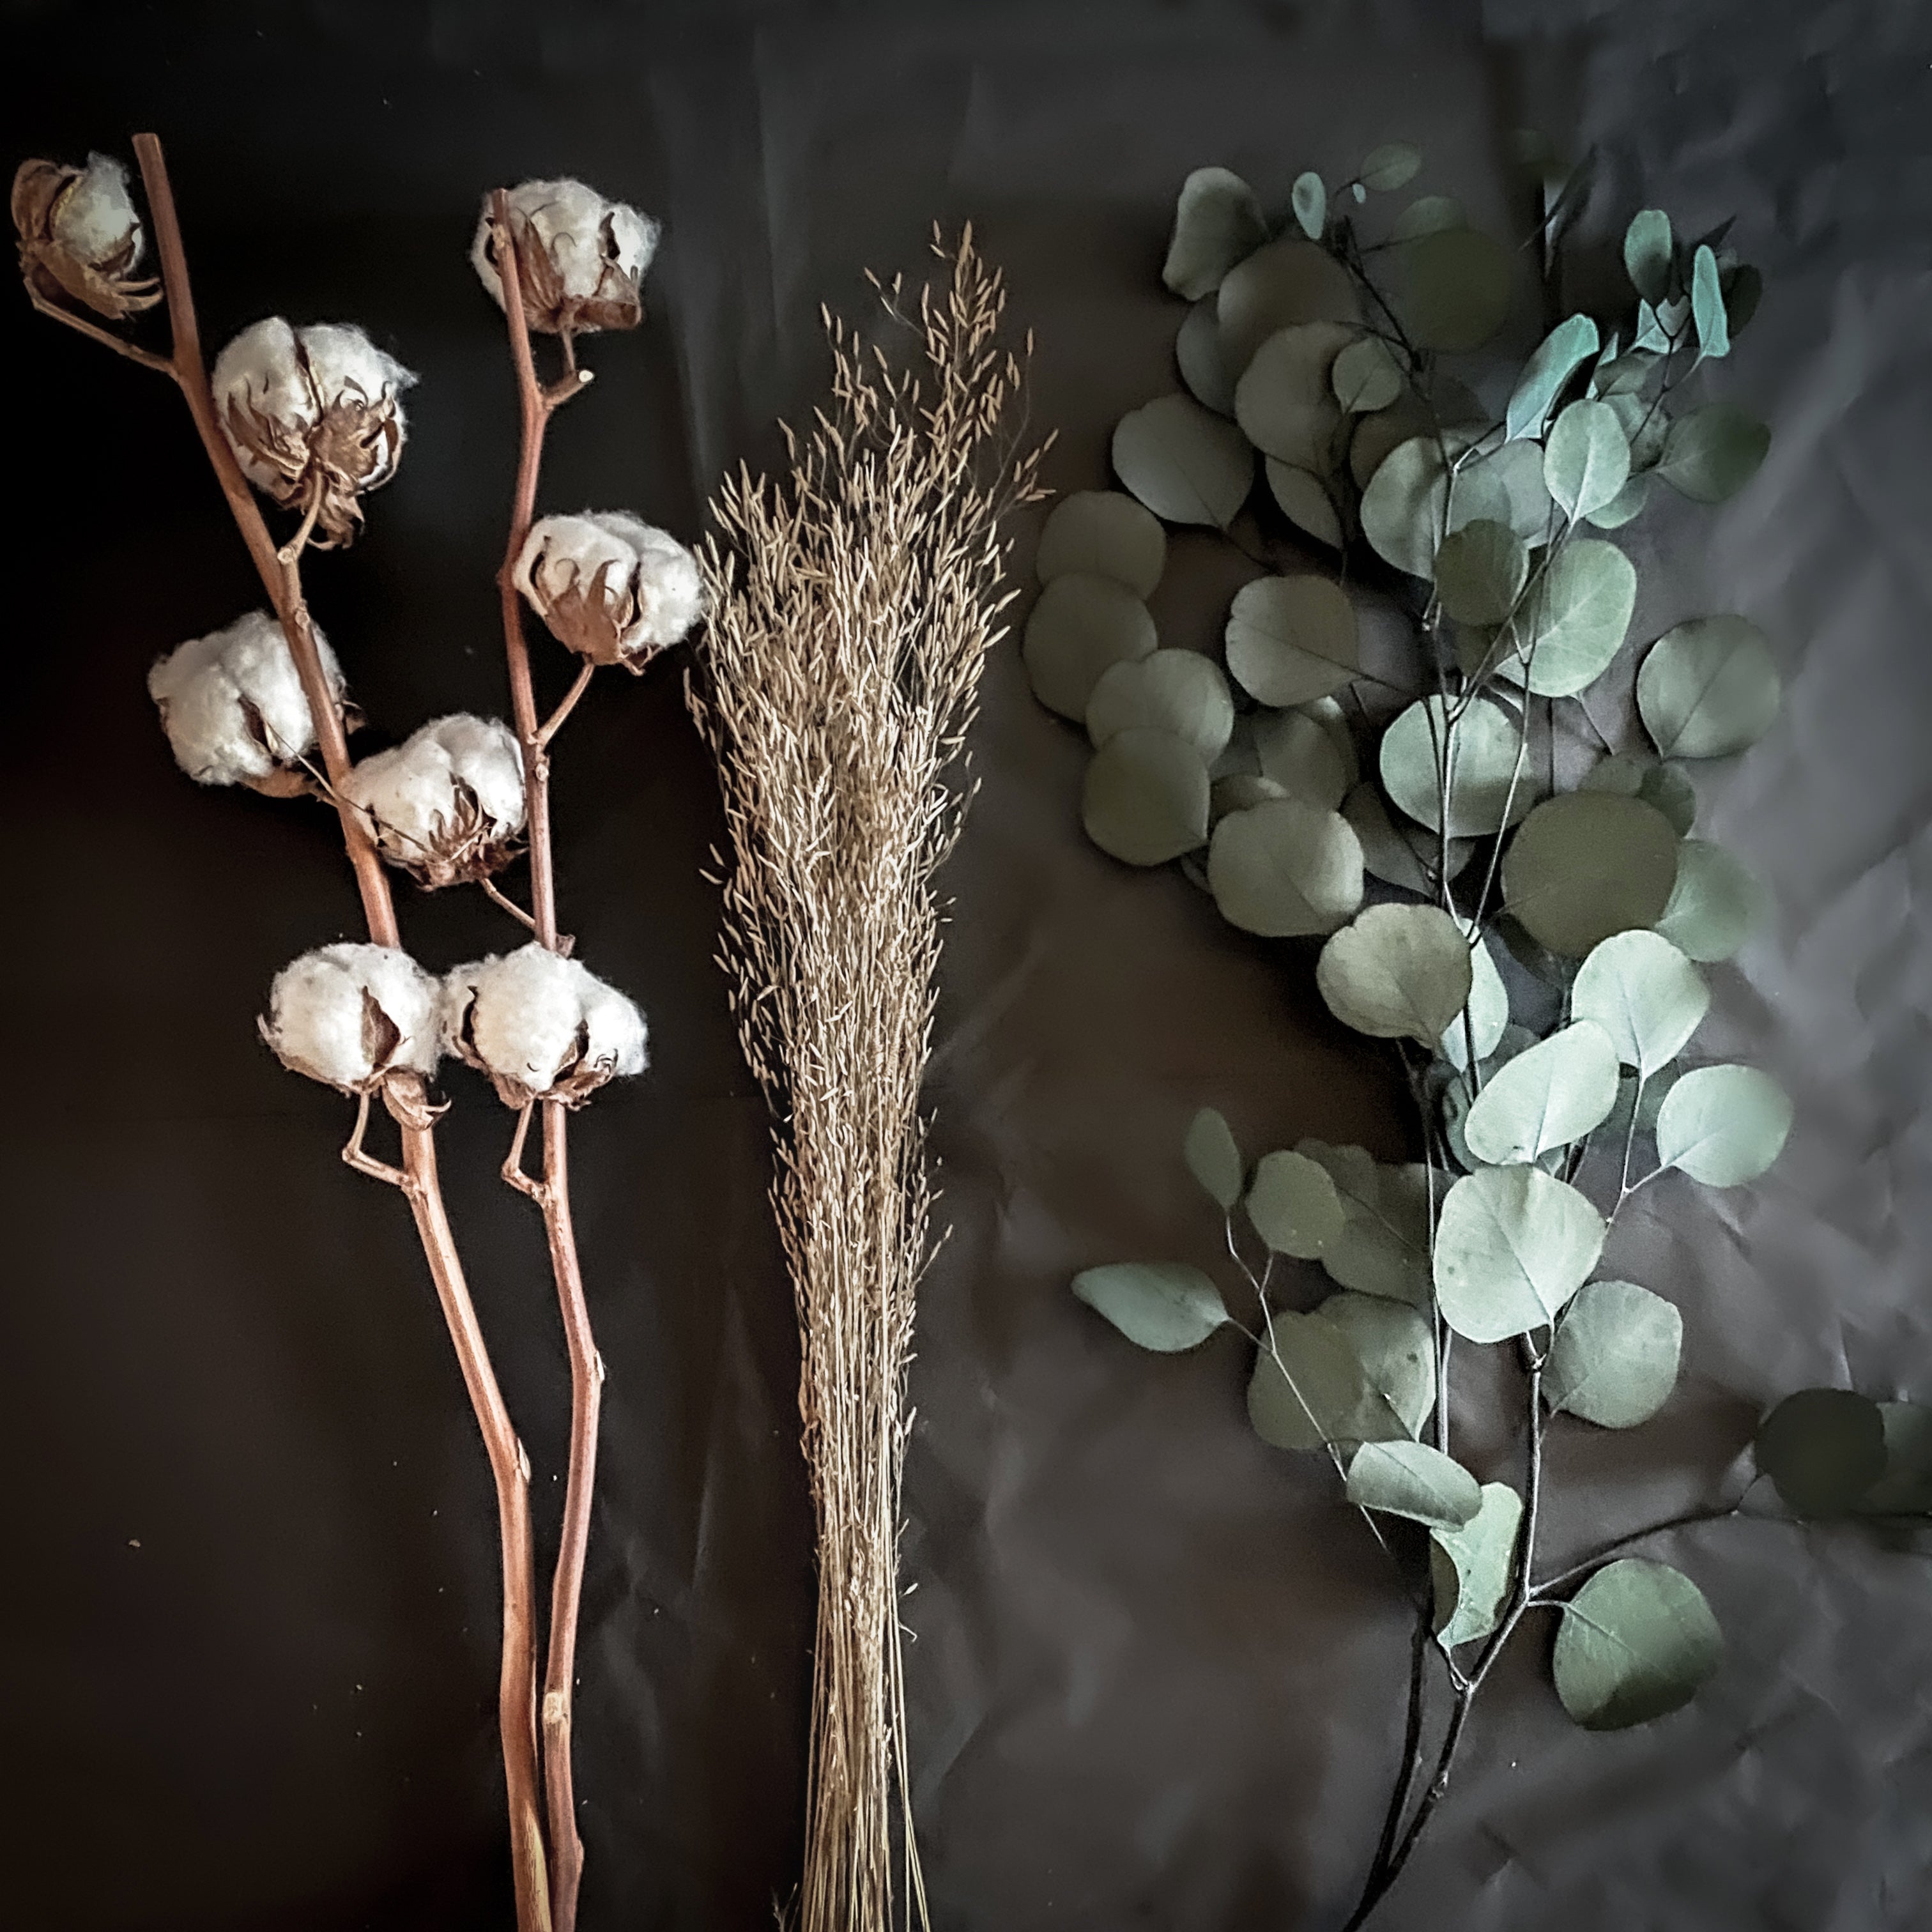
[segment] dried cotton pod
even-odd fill
[[[516,586],[561,643],[597,664],[620,664],[638,673],[661,650],[680,640],[703,612],[704,591],[697,562],[690,552],[669,535],[623,512],[546,517],[532,526],[514,572]]]
[[[24,275],[32,291],[57,303],[64,294],[114,321],[152,307],[163,298],[157,280],[133,277],[144,251],[144,226],[128,190],[128,170],[118,158],[97,153],[90,155],[85,169],[34,158],[22,163],[14,177],[10,202]]]
[[[442,992],[445,1047],[488,1076],[506,1105],[520,1108],[533,1100],[557,1100],[575,1108],[613,1078],[639,1074],[646,1065],[646,1033],[643,1016],[632,1000],[596,978],[580,964],[532,942],[514,952],[454,968],[446,978]]]
[[[272,982],[268,1012],[257,1022],[264,1041],[289,1069],[352,1094],[370,1094],[397,1076],[432,1076],[442,1053],[439,982],[400,950],[364,943],[338,943],[305,953],[284,969]]]
[[[520,748],[514,734],[500,721],[457,714],[427,723],[402,745],[356,764],[340,788],[383,856],[430,889],[482,880],[508,862],[526,821],[524,777]]]
[[[406,428],[399,393],[416,378],[352,325],[316,324],[297,329],[281,317],[270,317],[252,326],[230,342],[217,359],[212,380],[214,401],[224,432],[246,476],[279,504],[314,514],[320,547],[346,544],[362,520],[358,496],[388,482],[398,466]]]
[[[152,666],[147,685],[179,766],[199,784],[242,784],[272,796],[288,796],[308,788],[302,762],[316,744],[312,717],[285,634],[271,614],[257,610],[215,633],[184,643]],[[325,676],[339,704],[344,686],[341,670],[319,628],[313,633]]]
[[[529,181],[508,191],[509,220],[519,266],[519,281],[526,323],[533,330],[569,338],[580,333],[636,327],[642,316],[641,280],[655,254],[661,231],[659,224],[626,204],[609,202],[580,181]],[[503,297],[493,235],[492,197],[487,196],[472,250],[472,260],[486,289],[500,305]]]

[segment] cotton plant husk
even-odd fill
[[[819,1579],[805,1866],[796,1918],[802,1932],[865,1932],[926,1916],[908,1794],[897,1561],[906,1376],[917,1287],[932,1246],[921,1095],[941,950],[938,872],[960,831],[968,798],[964,751],[986,656],[1004,634],[1006,513],[1036,497],[1040,448],[1021,452],[1012,440],[1024,357],[1000,338],[1004,290],[966,232],[956,246],[934,239],[944,278],[911,298],[898,281],[879,286],[885,327],[864,336],[828,314],[832,385],[807,437],[787,434],[791,467],[776,482],[741,472],[718,492],[703,564],[711,619],[687,688],[694,717],[717,758],[728,828],[721,953],[744,1049],[772,1108],[776,1161],[772,1197],[801,1322],[801,1420],[817,1518]]]

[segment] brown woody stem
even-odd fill
[[[572,1429],[560,1544],[554,1579],[542,1709],[542,1745],[553,1860],[551,1904],[556,1932],[574,1932],[584,1852],[575,1824],[572,1742],[575,1642],[591,1521],[603,1366],[594,1340],[575,1242],[568,1190],[568,1108],[560,1100],[543,1100],[544,1180],[529,1186],[520,1160],[528,1112],[518,1131],[517,1184],[536,1196],[543,1214],[572,1373]],[[491,201],[494,243],[519,403],[520,451],[510,525],[499,582],[513,718],[524,769],[534,931],[541,944],[567,957],[570,946],[558,935],[550,809],[548,742],[582,694],[594,667],[587,664],[548,723],[539,723],[514,571],[532,524],[545,427],[552,410],[582,388],[587,372],[575,371],[547,392],[536,376],[506,195],[499,190]]]
[[[401,1179],[492,1468],[499,1511],[503,1598],[499,1717],[508,1803],[512,1858],[519,1932],[549,1932],[551,1926],[535,1746],[534,1636],[528,1462],[501,1396],[443,1205],[431,1129],[399,1118],[403,1156]],[[342,712],[323,672],[299,579],[298,552],[284,560],[221,430],[206,376],[182,238],[160,145],[153,134],[136,134],[134,143],[146,190],[174,340],[171,371],[182,390],[230,509],[286,634],[306,695],[372,940],[398,946],[399,934],[386,875],[365,830],[339,796],[350,766]],[[366,1126],[366,1103],[351,1144],[361,1161],[361,1131]],[[427,1110],[405,1108],[420,1121]]]

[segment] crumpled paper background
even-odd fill
[[[1810,1382],[1925,1398],[1932,1188],[1928,1186],[1928,20],[1913,4],[9,5],[6,124],[17,154],[126,150],[154,128],[167,141],[210,344],[269,311],[359,320],[421,374],[399,481],[349,556],[316,560],[312,596],[372,723],[391,742],[424,717],[503,705],[492,577],[514,459],[501,326],[464,260],[482,191],[530,174],[577,172],[666,219],[641,333],[592,345],[593,393],[559,423],[544,502],[629,507],[692,537],[720,472],[774,460],[772,421],[816,393],[818,308],[862,313],[869,266],[917,271],[928,222],[971,218],[1038,337],[1035,421],[1059,428],[1048,478],[1063,489],[1104,480],[1106,439],[1124,410],[1170,386],[1179,306],[1156,279],[1178,181],[1220,160],[1272,200],[1305,165],[1334,178],[1376,141],[1418,141],[1421,189],[1459,194],[1486,224],[1520,232],[1506,138],[1532,125],[1601,150],[1582,241],[1598,250],[1636,206],[1664,205],[1694,231],[1732,212],[1768,294],[1716,387],[1766,414],[1771,457],[1756,481],[1717,512],[1654,510],[1632,533],[1645,585],[1636,629],[1735,608],[1773,639],[1787,677],[1785,712],[1748,758],[1699,772],[1701,819],[1772,884],[1774,922],[1725,970],[1700,1049],[1765,1064],[1798,1105],[1788,1152],[1762,1184],[1711,1196],[1674,1180],[1620,1232],[1618,1270],[1672,1295],[1687,1322],[1687,1373],[1665,1416],[1629,1437],[1561,1432],[1553,1454],[1552,1547],[1672,1514],[1716,1492],[1762,1404]],[[23,1920],[79,1932],[508,1923],[494,1718],[496,1578],[488,1475],[420,1263],[394,1198],[335,1160],[346,1113],[333,1096],[287,1077],[257,1045],[250,1022],[274,970],[298,951],[354,930],[351,888],[323,814],[192,788],[172,768],[141,680],[148,663],[260,601],[178,402],[167,386],[1,303],[11,466],[6,1226],[10,1286],[0,1298],[0,1440],[14,1474],[0,1720],[16,1768],[0,1840]],[[1107,1258],[1208,1258],[1215,1231],[1180,1169],[1191,1110],[1213,1102],[1254,1147],[1358,1138],[1387,1158],[1406,1133],[1388,1064],[1321,1010],[1306,959],[1236,935],[1172,872],[1142,875],[1088,846],[1077,826],[1074,736],[1034,705],[1009,650],[993,664],[956,892],[932,1094],[952,1230],[923,1298],[907,1482],[912,1750],[934,1920],[945,1932],[1130,1927],[1241,1932],[1338,1924],[1372,1845],[1400,1724],[1400,1612],[1361,1526],[1313,1462],[1267,1450],[1242,1417],[1237,1340],[1172,1360],[1139,1354],[1066,1290],[1077,1268]],[[811,1635],[810,1520],[797,1455],[791,1304],[764,1202],[763,1109],[740,1064],[710,959],[714,900],[700,875],[718,830],[674,672],[600,682],[559,754],[560,889],[593,968],[638,994],[655,1028],[655,1065],[587,1116],[575,1193],[608,1388],[578,1714],[584,1923],[732,1928],[769,1922],[797,1855]],[[1922,1561],[1829,1530],[1732,1523],[1672,1539],[1730,1640],[1717,1678],[1688,1712],[1611,1738],[1578,1732],[1524,1642],[1481,1709],[1455,1789],[1381,1924],[1876,1931],[1932,1911],[1932,1579]],[[567,1379],[538,1228],[494,1174],[511,1121],[471,1076],[442,1132],[452,1205],[514,1413],[552,1509],[565,1449]],[[1206,644],[1237,578],[1204,540],[1180,537],[1156,601],[1164,642]],[[435,964],[514,942],[476,896],[409,897],[410,943]]]

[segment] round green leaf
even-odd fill
[[[1444,1202],[1437,1232],[1433,1270],[1438,1305],[1444,1318],[1458,1334],[1480,1343],[1496,1342],[1550,1324],[1595,1267],[1606,1236],[1605,1222],[1580,1192],[1537,1167],[1518,1165],[1484,1168],[1454,1182]]]
[[[1572,992],[1571,1012],[1577,1019],[1593,1022],[1604,1030],[1619,1059],[1646,1080],[1676,1057],[1692,1036],[1708,1008],[1710,992],[1701,975],[1678,949],[1654,932],[1633,929],[1610,937],[1594,948],[1578,973]]]
[[[1257,1232],[1272,1250],[1296,1258],[1315,1260],[1341,1232],[1345,1216],[1332,1178],[1323,1168],[1304,1154],[1282,1150],[1264,1156],[1258,1163],[1246,1202],[1249,1216]]]
[[[1123,417],[1113,434],[1112,452],[1114,469],[1129,490],[1156,515],[1175,523],[1225,528],[1234,519],[1249,494],[1253,481],[1253,452],[1239,430],[1185,394],[1162,396]]]
[[[1763,921],[1767,909],[1764,890],[1738,860],[1714,842],[1686,838],[1679,848],[1676,875],[1670,896],[1654,928],[1694,961],[1711,964],[1732,958]]]
[[[1112,578],[1078,571],[1054,578],[1037,598],[1025,628],[1022,653],[1034,692],[1046,706],[1076,722],[1084,722],[1088,703],[1102,674],[1114,664],[1145,658],[1157,647],[1156,627],[1144,604],[1125,586]]]
[[[1331,373],[1340,352],[1356,339],[1354,328],[1334,322],[1316,322],[1283,328],[1261,343],[1235,387],[1235,416],[1242,431],[1264,453],[1304,469],[1324,473],[1334,466],[1342,414],[1331,386]]]
[[[1295,709],[1298,716],[1311,720],[1320,728],[1333,748],[1343,776],[1346,788],[1354,785],[1360,775],[1355,737],[1350,716],[1337,697],[1330,695],[1309,700]]]
[[[1382,737],[1378,760],[1383,782],[1393,802],[1417,822],[1436,830],[1442,826],[1437,775],[1439,759],[1445,760],[1448,779],[1448,831],[1452,838],[1486,836],[1516,821],[1530,813],[1536,789],[1526,762],[1520,773],[1518,729],[1497,706],[1480,699],[1471,702],[1453,727],[1448,724],[1448,710],[1442,697],[1435,696],[1412,704],[1391,722]]]
[[[1424,1165],[1380,1166],[1358,1147],[1333,1147],[1317,1140],[1305,1138],[1297,1148],[1325,1167],[1336,1184],[1346,1216],[1342,1232],[1326,1248],[1321,1258],[1325,1271],[1341,1287],[1426,1310],[1430,1303],[1430,1234],[1432,1216],[1430,1174]]]
[[[1400,444],[1384,458],[1366,484],[1360,509],[1364,533],[1370,544],[1384,560],[1411,574],[1426,578],[1430,574],[1442,538],[1448,495],[1448,472],[1434,436],[1415,436]],[[1376,418],[1364,418],[1364,430]]]
[[[1233,599],[1225,634],[1228,671],[1244,689],[1264,704],[1282,707],[1304,704],[1342,689],[1360,668],[1357,621],[1352,604],[1339,585],[1327,578],[1311,574],[1262,578],[1244,586]]]
[[[1370,152],[1357,178],[1364,187],[1380,191],[1390,191],[1405,185],[1419,170],[1422,158],[1419,149],[1406,141],[1382,144]]]
[[[1559,393],[1585,361],[1598,352],[1599,332],[1594,319],[1580,313],[1565,319],[1543,340],[1524,367],[1506,408],[1505,434],[1509,440],[1540,436],[1548,412]]]
[[[1701,357],[1712,360],[1727,356],[1730,347],[1728,319],[1720,286],[1715,253],[1707,243],[1697,247],[1694,259],[1692,287],[1693,316]]]
[[[1700,502],[1715,504],[1735,494],[1756,472],[1769,448],[1770,430],[1733,404],[1719,401],[1680,416],[1670,425],[1656,472],[1684,496]]]
[[[1828,1518],[1849,1514],[1885,1473],[1887,1461],[1884,1420],[1878,1405],[1853,1391],[1822,1388],[1801,1390],[1786,1397],[1772,1408],[1760,1426],[1754,1446],[1755,1460],[1793,1514],[1806,1520]]]
[[[1270,490],[1280,509],[1298,528],[1328,547],[1340,550],[1345,538],[1338,511],[1326,487],[1317,476],[1268,456],[1264,460],[1264,472]]]
[[[1714,1672],[1722,1657],[1723,1636],[1706,1599],[1691,1580],[1666,1564],[1640,1558],[1620,1558],[1597,1571],[1564,1607],[1554,1651],[1553,1671],[1557,1694],[1570,1718],[1586,1730],[1613,1730],[1649,1721],[1682,1707]]]
[[[1530,812],[1505,856],[1502,868],[1504,898],[1510,912],[1535,940],[1557,954],[1581,958],[1613,933],[1656,923],[1668,901],[1676,872],[1678,840],[1667,819],[1640,800],[1580,790],[1549,800]]]
[[[1499,624],[1514,609],[1528,574],[1528,553],[1522,539],[1503,523],[1478,518],[1445,536],[1435,560],[1435,578],[1442,608],[1448,615],[1459,622],[1479,625]]]
[[[1330,1442],[1406,1438],[1407,1429],[1384,1397],[1371,1384],[1348,1336],[1323,1315],[1282,1312],[1273,1316],[1270,1330],[1274,1352],[1265,1344],[1258,1352],[1246,1394],[1250,1419],[1258,1435],[1274,1447],[1302,1450],[1317,1449]]]
[[[1467,225],[1462,205],[1454,197],[1442,196],[1422,196],[1409,204],[1396,218],[1390,230],[1390,240],[1398,243]]]
[[[1640,713],[1662,757],[1711,758],[1732,754],[1754,743],[1774,720],[1781,697],[1781,680],[1768,645],[1758,628],[1742,616],[1725,615],[1690,620],[1668,632],[1646,655],[1637,678],[1636,694]]]
[[[1522,1499],[1509,1485],[1500,1482],[1483,1485],[1478,1512],[1468,1523],[1459,1528],[1436,1528],[1431,1533],[1431,1569],[1436,1606],[1435,1636],[1445,1652],[1489,1635],[1498,1624],[1510,1588],[1510,1572],[1522,1514]]]
[[[1696,805],[1695,789],[1678,766],[1660,761],[1647,754],[1619,753],[1602,758],[1580,782],[1580,789],[1614,792],[1623,796],[1639,797],[1664,814],[1681,836],[1688,834],[1694,821]]]
[[[1634,217],[1627,230],[1623,248],[1624,265],[1633,287],[1644,300],[1654,305],[1664,302],[1670,293],[1672,273],[1673,255],[1671,225],[1667,214],[1659,209],[1645,209]]]
[[[1608,1115],[1618,1099],[1618,1058],[1608,1034],[1592,1022],[1584,1018],[1564,1028],[1510,1060],[1490,1078],[1470,1109],[1463,1127],[1466,1144],[1477,1160],[1494,1166],[1533,1161],[1552,1148],[1568,1144],[1589,1133]]]
[[[1328,194],[1319,174],[1307,170],[1297,177],[1291,188],[1291,205],[1298,224],[1311,241],[1320,242],[1325,227]]]
[[[1318,322],[1356,324],[1360,320],[1359,302],[1348,272],[1322,249],[1298,236],[1274,242],[1254,252],[1229,272],[1220,285],[1216,303],[1222,350],[1227,368],[1238,379],[1263,341],[1282,328]]]
[[[1178,332],[1175,344],[1176,362],[1184,385],[1200,403],[1222,417],[1232,417],[1234,412],[1234,379],[1226,364],[1221,344],[1216,301],[1210,296],[1195,303]]]
[[[1606,530],[1619,529],[1635,518],[1646,506],[1650,493],[1651,478],[1648,473],[1633,474],[1614,498],[1589,514],[1586,520],[1596,527]]]
[[[1414,1520],[1433,1528],[1460,1528],[1473,1520],[1480,1507],[1480,1490],[1474,1477],[1451,1458],[1426,1444],[1410,1439],[1365,1442],[1349,1461],[1346,1487],[1348,1500],[1358,1506]]]
[[[1571,404],[1560,413],[1550,431],[1544,452],[1544,481],[1552,499],[1571,520],[1587,515],[1609,503],[1623,488],[1630,471],[1630,446],[1616,412],[1605,402],[1586,400]]]
[[[1470,463],[1460,474],[1457,492],[1482,490],[1489,485],[1500,491],[1504,513],[1500,518],[1520,538],[1540,544],[1545,536],[1552,506],[1544,479],[1541,446],[1528,440],[1505,442],[1489,454]]]
[[[1777,1082],[1760,1070],[1736,1064],[1693,1069],[1678,1079],[1660,1108],[1655,1132],[1660,1166],[1678,1168],[1705,1185],[1721,1188],[1742,1184],[1761,1175],[1781,1151],[1792,1121],[1792,1104]]]
[[[1163,864],[1208,842],[1209,786],[1206,764],[1196,747],[1167,730],[1135,726],[1118,731],[1102,745],[1088,766],[1083,790],[1082,820],[1088,836],[1104,851],[1130,865],[1147,866]]]
[[[1472,922],[1459,917],[1456,922],[1468,944],[1472,974],[1471,990],[1466,1005],[1467,1026],[1460,1012],[1449,1022],[1437,1043],[1438,1049],[1458,1070],[1467,1070],[1469,1034],[1473,1034],[1476,1060],[1484,1061],[1496,1052],[1510,1021],[1508,995],[1486,939],[1474,932]]]
[[[1227,272],[1268,240],[1268,224],[1259,201],[1246,183],[1226,169],[1212,166],[1193,171],[1184,183],[1178,201],[1174,226],[1162,272],[1162,280],[1169,290],[1191,299],[1204,296],[1217,287]]]
[[[1157,1352],[1178,1352],[1194,1348],[1228,1319],[1219,1292],[1208,1276],[1186,1264],[1156,1262],[1109,1264],[1084,1270],[1073,1280],[1072,1292],[1138,1346]]]
[[[1585,690],[1606,669],[1622,646],[1634,606],[1637,581],[1636,569],[1620,548],[1602,539],[1578,538],[1565,544],[1551,561],[1514,628],[1519,648],[1504,666],[1505,674],[1527,678],[1528,688],[1539,696],[1571,697]]]
[[[1473,976],[1468,944],[1456,920],[1436,905],[1391,904],[1369,908],[1328,939],[1318,961],[1316,981],[1328,1008],[1346,1025],[1376,1038],[1412,1038],[1431,1049],[1469,998]]]
[[[1454,354],[1474,350],[1496,334],[1508,315],[1512,296],[1512,257],[1510,251],[1485,233],[1465,227],[1441,230],[1401,244],[1400,249],[1406,290],[1403,307],[1411,338],[1420,346]]]
[[[1085,720],[1090,738],[1097,748],[1127,728],[1148,728],[1165,730],[1192,745],[1204,762],[1216,759],[1228,743],[1234,723],[1232,702],[1224,674],[1213,660],[1191,650],[1158,650],[1143,658],[1113,664],[1102,674],[1088,703]]]
[[[1436,1390],[1436,1355],[1432,1324],[1416,1308],[1377,1296],[1346,1290],[1329,1295],[1316,1311],[1342,1330],[1354,1348],[1370,1385],[1383,1397],[1412,1438],[1419,1437],[1433,1409]]]
[[[1661,1408],[1676,1384],[1681,1352],[1683,1322],[1674,1304],[1636,1284],[1618,1280],[1587,1282],[1563,1312],[1543,1375],[1543,1391],[1552,1410],[1565,1411],[1600,1426],[1618,1429],[1634,1426],[1648,1420]]]
[[[1352,415],[1380,410],[1394,403],[1403,388],[1403,374],[1387,344],[1378,336],[1364,336],[1343,347],[1336,356],[1330,373],[1333,394],[1343,410]]]
[[[1360,848],[1352,829],[1338,814],[1290,796],[1224,818],[1214,830],[1208,864],[1210,886],[1224,919],[1244,930],[1271,938],[1329,933],[1352,916],[1360,903],[1363,890]]]
[[[1036,557],[1036,572],[1043,583],[1072,571],[1112,578],[1142,599],[1151,593],[1164,568],[1167,539],[1159,520],[1132,497],[1116,491],[1079,491],[1064,497],[1048,516],[1042,528]]]
[[[1280,788],[1280,792],[1332,812],[1339,807],[1348,788],[1348,776],[1334,737],[1319,721],[1298,711],[1272,715],[1258,722],[1256,735],[1262,776]]]
[[[1183,1141],[1184,1157],[1190,1172],[1208,1195],[1226,1211],[1231,1211],[1242,1195],[1245,1168],[1237,1142],[1225,1118],[1216,1109],[1204,1107],[1195,1114]]]
[[[1392,820],[1376,787],[1366,781],[1350,790],[1341,808],[1344,816],[1358,835],[1367,872],[1384,882],[1430,898],[1436,890],[1434,873],[1440,860],[1436,836]],[[1460,874],[1475,848],[1474,841],[1459,838],[1449,841],[1448,870],[1451,880]]]

